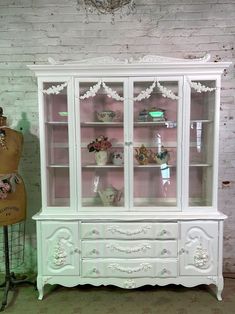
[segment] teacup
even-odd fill
[[[116,117],[116,113],[114,111],[108,110],[110,111],[105,111],[97,112],[97,117],[99,121],[106,122],[112,122],[115,117]]]

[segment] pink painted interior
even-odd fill
[[[135,168],[134,177],[134,197],[137,198],[176,198],[176,168],[170,168],[170,179],[167,183],[163,181],[160,168]]]
[[[213,150],[213,129],[214,125],[211,121],[210,123],[202,123],[201,137],[200,135],[197,131],[196,127],[196,123],[193,123],[193,128],[194,129],[190,128],[190,141],[191,145],[190,150],[190,163],[208,163],[212,164],[212,160],[213,154],[211,153]],[[201,145],[197,147],[197,146],[200,142],[197,141],[201,139]]]
[[[68,134],[68,125],[64,124],[46,124],[46,129],[48,140],[47,146],[48,166],[48,206],[69,206],[70,191],[69,172],[69,167],[63,168],[69,165]],[[67,89],[66,87],[58,94],[52,94],[48,95],[44,94],[45,112],[45,121],[52,122],[68,122],[68,115],[62,116],[59,112],[68,113],[67,100]],[[54,82],[52,83],[44,83],[44,89],[47,89],[53,86],[61,85],[63,82]],[[51,168],[50,165],[55,165],[59,168]]]
[[[70,193],[69,172],[69,168],[49,168],[48,171],[49,181],[49,185],[50,189],[48,189],[48,195],[49,205],[54,206],[69,206],[70,200],[69,202]]]
[[[209,119],[214,120],[214,111],[215,97],[215,93],[214,91],[206,92],[200,92],[202,93],[197,92],[193,89],[191,89],[191,120],[204,119]],[[201,81],[200,83],[205,86],[208,87],[214,88],[215,86],[215,82],[211,81]]]
[[[68,139],[68,126],[66,125],[48,125],[48,158],[49,164],[63,165],[67,165],[69,164],[69,160]]]
[[[83,169],[82,174],[82,192],[83,198],[97,198],[97,196],[99,201],[99,198],[98,191],[102,191],[108,187],[112,186],[115,188],[124,192],[124,168],[118,169],[108,169],[102,168],[100,169]],[[97,186],[95,184],[95,178],[97,177],[99,178],[99,182]],[[119,203],[120,207],[123,204],[124,200],[124,196],[123,194],[122,199],[123,200]],[[101,205],[101,203],[99,204],[95,203],[92,205]],[[87,205],[86,201],[83,205]]]
[[[211,181],[212,183],[212,170],[210,166],[210,168],[200,167],[190,167],[189,172],[189,183],[190,181],[189,188],[189,198],[192,199],[189,203],[190,206],[196,206],[196,204],[192,200],[196,199],[200,201],[200,205],[207,206],[212,205],[212,194],[210,190],[206,193],[206,183],[208,179],[210,183]]]
[[[192,89],[191,98],[191,120],[209,120],[212,122],[206,123],[202,123],[201,144],[200,150],[197,146],[197,136],[196,123],[193,123],[193,128],[190,129],[190,141],[191,145],[190,150],[190,164],[197,163],[207,163],[211,165],[210,167],[190,167],[189,174],[189,197],[192,201],[188,205],[195,206],[193,199],[201,201],[201,205],[208,206],[212,204],[212,192],[207,186],[208,182],[212,182],[213,146],[214,111],[215,97],[215,92],[213,91],[208,92],[204,93],[198,93]],[[201,81],[200,83],[205,86],[210,87],[215,87],[215,81]]]
[[[123,101],[119,101],[107,96],[107,95],[102,87],[94,97],[85,98],[84,100],[80,99],[80,121],[83,122],[99,121],[97,117],[97,113],[106,110],[111,110],[115,112],[117,116],[112,121],[123,121]],[[118,93],[119,96],[123,97],[123,83],[112,83],[106,82],[106,85],[111,88]],[[84,95],[90,88],[92,86],[96,84],[96,82],[91,82],[87,83],[80,83],[80,95]]]
[[[68,111],[67,102],[67,88],[65,87],[61,93],[57,94],[49,94],[51,95],[44,94],[44,101],[46,110],[45,111],[45,120],[48,121],[61,122],[65,122],[69,119],[68,118],[67,116],[62,116],[58,113],[62,112],[66,112]],[[47,89],[53,86],[61,85],[63,83],[61,82],[55,82],[51,83],[44,83],[44,89]]]
[[[134,168],[134,201],[140,198],[147,199],[176,199],[177,191],[177,172],[176,168],[177,152],[177,127],[169,128],[163,125],[143,127],[135,125],[134,130],[134,148],[136,143],[140,144],[150,143],[152,152],[157,152],[156,135],[160,133],[163,146],[168,148],[170,155],[169,165],[171,165],[169,182],[164,185],[160,168]],[[100,177],[98,189],[104,189],[111,185],[118,189],[124,189],[124,167],[111,169],[87,168],[82,167],[82,198],[91,198],[96,197],[98,191],[94,192],[94,176]],[[81,126],[81,141],[83,146],[81,153],[82,165],[90,165],[95,163],[94,153],[88,153],[86,145],[100,135],[108,136],[113,146],[109,153],[111,163],[111,153],[118,150],[123,151],[124,135],[122,126],[115,127],[109,126]],[[80,101],[80,123],[98,121],[96,113],[105,110],[114,110],[117,114],[113,121],[123,122],[123,101],[117,101],[107,96],[102,88],[97,95]],[[65,166],[69,164],[68,139],[68,125],[48,125],[48,164]],[[139,112],[145,109],[149,110],[153,107],[164,109],[167,120],[177,122],[178,102],[162,96],[156,88],[149,99],[134,102],[134,121],[138,121]],[[69,168],[49,168],[48,173],[50,185],[49,193],[50,199],[50,205],[61,205],[60,199],[69,199]],[[198,119],[213,119],[214,91],[206,94],[197,93],[192,90],[191,103],[191,120]],[[58,112],[67,112],[67,92],[66,87],[61,94],[55,95],[45,95],[47,121],[54,122],[64,122],[68,120],[67,116],[61,116]],[[190,167],[189,190],[189,198],[204,199],[212,197],[206,194],[202,182],[211,178],[211,171],[201,167]],[[190,149],[190,162],[201,163],[211,162],[208,158],[207,143],[212,132],[213,123],[202,125],[202,145],[200,153],[194,144]],[[153,82],[138,82],[134,84],[134,96],[150,86]],[[105,83],[123,97],[123,83]],[[161,82],[161,84],[171,90],[177,95],[178,82]],[[81,83],[81,96],[92,86],[97,83]],[[196,128],[190,130],[190,142],[196,143]],[[48,83],[44,85],[44,90],[54,85],[58,85],[62,83]],[[213,87],[213,82],[201,82],[205,86]],[[134,165],[138,165],[134,156]]]
[[[106,126],[108,127],[103,127],[97,126],[99,127],[82,127],[81,130],[81,142],[87,145],[91,142],[95,140],[98,136],[102,135],[107,136],[113,147],[117,146],[117,144],[120,145],[124,145],[124,138],[123,129],[119,127],[114,127]]]

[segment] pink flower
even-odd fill
[[[87,145],[89,152],[93,152],[104,151],[112,147],[112,145],[110,141],[108,141],[108,137],[106,137],[102,135],[98,136],[95,141],[93,141]]]
[[[9,192],[11,189],[11,188],[10,184],[6,183],[5,182],[3,188],[7,191],[5,192]]]
[[[6,199],[7,195],[7,193],[3,192],[0,188],[0,199]]]

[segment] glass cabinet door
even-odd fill
[[[177,210],[180,188],[180,184],[177,184],[178,176],[177,159],[179,147],[178,142],[178,121],[180,116],[178,103],[179,99],[179,82],[171,80],[159,80],[149,79],[145,81],[134,81],[133,84],[133,147],[133,205],[135,208],[144,207],[155,209],[164,207],[164,210]]]
[[[98,207],[102,207],[104,211],[108,205],[110,211],[124,208],[126,203],[125,180],[126,173],[124,164],[127,164],[127,155],[124,146],[124,139],[125,135],[124,128],[125,115],[124,96],[124,80],[114,82],[109,80],[97,81],[98,80],[80,81],[76,81],[76,90],[78,101],[80,139],[81,145],[80,149],[81,169],[81,185],[80,189],[81,197],[81,205],[84,210],[94,210]]]
[[[213,190],[213,160],[214,152],[213,154],[214,146],[215,100],[215,93],[216,81],[191,81],[191,94],[190,117],[190,136],[189,159],[189,206],[212,206]]]
[[[47,202],[47,206],[70,206],[70,183],[69,160],[69,153],[68,110],[67,83],[63,82],[43,82],[43,104],[44,122],[45,140],[46,168]]]

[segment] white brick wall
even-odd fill
[[[46,63],[49,56],[57,60],[74,60],[91,57],[109,55],[120,57],[140,57],[146,54],[155,54],[175,57],[202,56],[207,52],[212,55],[212,60],[220,58],[224,61],[235,61],[235,0],[136,0],[137,11],[135,16],[131,15],[122,19],[116,16],[115,24],[110,24],[111,16],[96,16],[90,17],[90,23],[86,25],[84,12],[77,10],[76,0],[0,0],[0,102],[13,127],[22,128],[25,135],[25,145],[21,171],[26,183],[28,195],[28,211],[27,230],[28,234],[34,234],[34,223],[29,218],[40,209],[40,184],[38,134],[38,117],[36,88],[36,81],[31,72],[26,68],[26,64],[37,63]],[[235,209],[233,205],[235,200],[235,89],[234,66],[223,79],[222,86],[221,117],[219,187],[219,208],[229,216],[225,226],[225,271],[235,271]],[[231,188],[222,188],[222,183],[226,180],[231,182]]]

